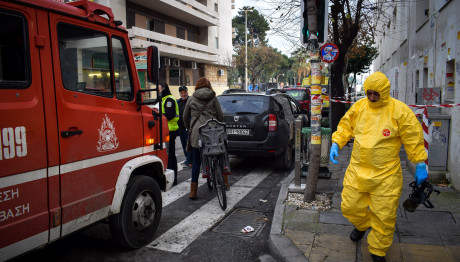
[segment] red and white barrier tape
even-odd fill
[[[440,104],[438,105],[408,105],[409,107],[422,108],[432,107],[436,108],[445,107],[451,108],[450,107],[460,106],[460,104]]]
[[[332,99],[328,99],[332,102],[343,103],[350,104],[354,104],[355,102],[344,101],[340,100]]]
[[[422,124],[424,141],[424,145],[427,156],[429,152],[429,150],[428,152],[429,146],[429,145],[431,142],[431,137],[429,134],[429,121],[427,115],[427,107],[421,107],[416,110],[415,113],[418,116],[422,115]],[[428,157],[425,161],[426,167],[427,173],[428,171]]]

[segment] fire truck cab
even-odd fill
[[[113,235],[123,246],[138,248],[151,242],[160,220],[162,211],[161,190],[170,190],[174,179],[173,170],[166,169],[167,156],[164,144],[169,136],[166,119],[158,110],[147,107],[148,101],[142,101],[142,93],[127,32],[113,16],[111,9],[86,0],[65,4],[50,0],[13,0],[0,2],[0,255],[0,262],[59,239],[75,231],[107,218]],[[157,48],[148,48],[149,76],[157,83],[159,57]],[[158,88],[149,90],[158,94]]]

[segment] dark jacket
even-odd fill
[[[183,119],[184,123],[190,134],[191,144],[192,148],[199,148],[198,142],[199,140],[199,127],[207,122],[206,121],[212,118],[216,119],[222,122],[223,120],[223,115],[221,107],[215,93],[212,89],[208,88],[199,88],[189,97],[185,107],[183,115]],[[205,110],[199,116],[199,113],[204,105],[208,100],[209,102],[207,105]],[[193,128],[194,129],[190,129],[190,126],[198,116],[198,119]],[[187,152],[192,149],[187,148]]]
[[[176,107],[175,99],[171,98],[167,98],[165,102],[165,106],[163,114],[164,114],[168,121],[172,119],[176,116]],[[162,84],[163,88],[164,88],[162,92],[161,91],[161,96],[164,97],[169,96],[167,95],[172,95],[170,91],[169,86],[166,84]]]
[[[189,96],[186,100],[182,100],[182,98],[178,99],[177,98],[177,102],[179,109],[179,120],[178,122],[179,130],[186,130],[186,128],[183,121],[183,113],[187,102],[189,98]]]

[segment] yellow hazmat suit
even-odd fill
[[[367,238],[370,253],[383,257],[392,243],[396,219],[396,213],[403,183],[399,154],[401,145],[404,145],[409,160],[414,163],[424,162],[427,158],[424,146],[423,133],[422,128],[415,115],[409,107],[400,101],[390,97],[390,81],[382,72],[375,72],[368,77],[364,84],[365,91],[372,90],[379,92],[381,98],[375,102],[371,102],[367,97],[356,102],[348,111],[340,121],[336,131],[332,136],[332,141],[338,144],[341,149],[351,137],[355,137],[351,159],[344,177],[341,208],[344,216],[360,231],[364,231],[370,227],[372,228]]]

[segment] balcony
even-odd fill
[[[188,61],[194,61],[202,63],[217,63],[218,55],[217,49],[193,42],[155,32],[136,27],[132,27],[128,32],[132,49],[140,48],[138,49],[144,49],[151,45],[156,45],[159,49],[161,56],[177,58]]]
[[[196,26],[217,26],[219,19],[219,15],[214,9],[207,6],[197,1],[193,0],[159,0],[155,1],[149,0],[129,0],[129,2],[137,4],[164,14],[173,17],[180,19],[180,20]]]

